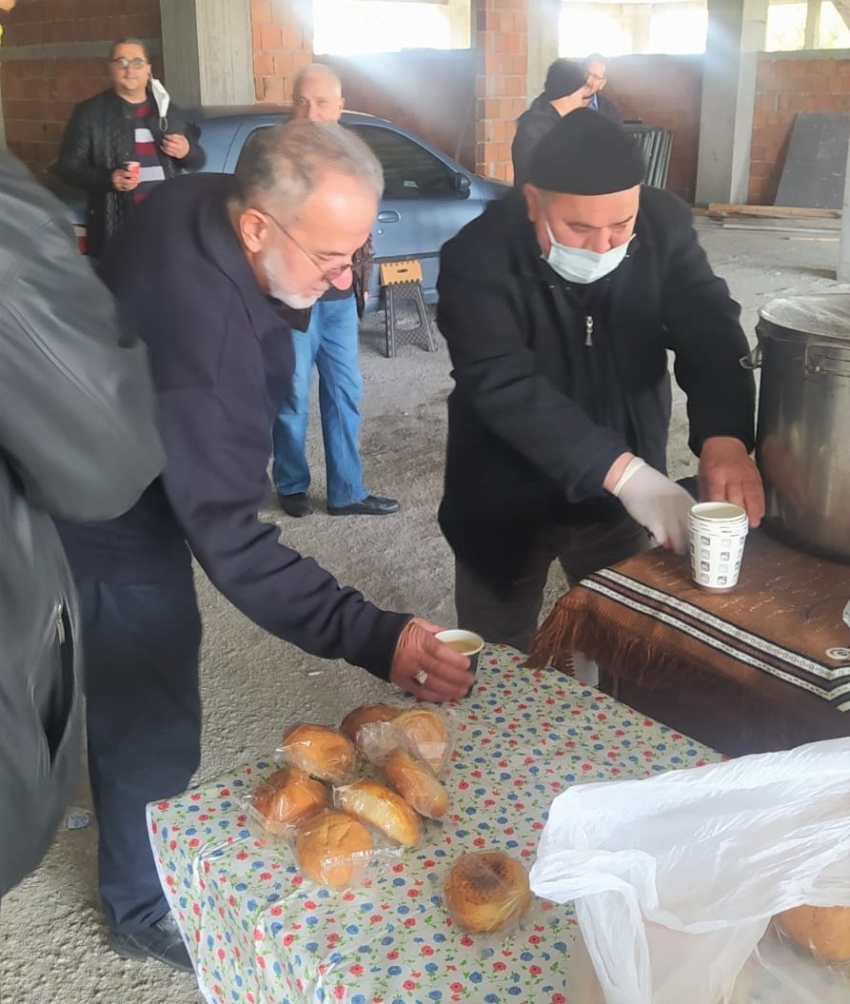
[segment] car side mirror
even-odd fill
[[[460,172],[456,172],[455,177],[455,189],[456,193],[459,198],[468,198],[471,190],[471,181],[468,176]]]

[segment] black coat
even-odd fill
[[[57,519],[110,519],[131,507],[162,468],[163,455],[153,422],[153,397],[143,345],[120,336],[113,300],[78,251],[61,204],[5,152],[0,157],[0,541],[0,898],[38,864],[50,844],[79,771],[82,748],[82,650],[78,643],[79,618],[71,574],[53,521]]]
[[[597,109],[599,113],[617,123],[622,125],[623,119],[618,107],[615,103],[606,97],[599,91],[596,96],[598,107]]]
[[[543,260],[520,191],[494,203],[442,248],[437,322],[448,343],[456,386],[450,396],[445,492],[438,516],[444,533],[459,559],[494,582],[508,584],[521,572],[525,550],[535,527],[547,522],[573,523],[611,519],[623,511],[601,486],[612,462],[625,451],[632,451],[663,472],[671,404],[667,349],[674,351],[676,380],[687,395],[691,448],[697,455],[708,436],[734,436],[752,449],[755,393],[753,377],[738,364],[749,348],[739,322],[739,310],[724,281],[714,275],[696,238],[688,206],[669,193],[644,187],[630,256],[606,279],[582,290],[563,282]],[[586,345],[586,315],[596,321],[592,347]],[[581,307],[577,296],[594,294],[591,307]]]
[[[158,425],[168,458],[164,473],[129,514],[111,523],[63,528],[63,539],[74,569],[86,568],[86,574],[120,582],[125,566],[155,582],[181,563],[186,541],[213,584],[238,608],[261,627],[311,653],[328,658],[342,658],[387,679],[399,634],[410,616],[380,610],[354,589],[341,587],[329,572],[280,543],[280,527],[259,520],[258,511],[269,506],[271,490],[266,468],[272,452],[271,428],[293,372],[292,324],[306,330],[310,311],[290,312],[262,293],[227,214],[226,201],[234,186],[233,176],[205,173],[180,177],[158,186],[130,218],[101,265],[101,274],[116,296],[122,326],[147,342],[158,406]]]
[[[54,170],[67,184],[85,190],[87,194],[88,253],[98,258],[106,241],[120,229],[134,203],[133,192],[117,192],[112,185],[112,173],[126,161],[133,159],[135,123],[133,108],[110,89],[76,105],[63,135],[59,157]],[[197,171],[205,165],[205,155],[198,142],[201,130],[173,103],[169,106],[167,120],[163,121],[156,111],[145,121],[158,147],[165,132],[182,134],[190,141],[190,152],[180,162],[159,151],[159,159],[167,180],[183,171]],[[156,108],[150,87],[147,96]]]
[[[531,105],[517,120],[516,131],[511,147],[511,152],[514,171],[514,184],[518,187],[527,182],[532,152],[541,139],[560,121],[561,117],[546,97],[541,94],[533,101]]]

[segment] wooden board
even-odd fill
[[[767,206],[757,205],[710,203],[706,212],[710,216],[742,215],[747,216],[757,216],[778,218],[799,217],[841,219],[841,210],[804,207]]]

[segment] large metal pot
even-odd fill
[[[802,548],[850,561],[850,294],[837,293],[775,299],[759,311],[758,346],[748,365],[761,366],[756,459],[765,483],[768,507],[766,525]]]

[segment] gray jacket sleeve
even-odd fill
[[[29,503],[54,517],[80,521],[113,519],[131,507],[163,467],[164,457],[154,422],[154,399],[143,345],[120,336],[112,296],[96,276],[87,260],[80,256],[69,227],[61,220],[61,206],[5,153],[0,158],[0,416],[0,449],[19,477]]]

